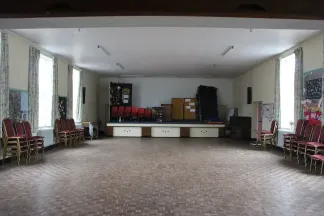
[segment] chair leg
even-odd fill
[[[307,153],[306,155],[307,151],[307,146],[305,146],[304,157],[305,168],[306,166],[307,168]]]
[[[20,151],[21,150],[17,149],[17,163],[19,167],[20,163],[20,158],[21,154],[20,156]]]
[[[2,157],[3,155],[2,162],[2,166],[4,163],[5,159],[7,155],[7,145],[4,145],[3,150],[3,152]]]
[[[66,134],[64,137],[64,141],[65,149],[67,146],[67,142],[68,142]]]
[[[313,159],[314,158],[311,158],[310,165],[310,173],[312,171]]]
[[[300,155],[299,150],[300,147],[298,143],[297,148],[297,160],[298,164],[300,164],[300,160],[299,153]]]
[[[314,167],[316,173],[317,165],[317,160],[315,160],[315,165],[314,163],[315,169]]]
[[[324,160],[322,160],[321,165],[321,171],[320,175],[323,175],[323,170],[324,164]]]

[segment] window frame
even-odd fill
[[[81,88],[80,90],[81,78],[81,70],[78,68],[73,66],[72,73],[72,117],[75,121],[77,123],[81,123],[82,119],[81,115],[78,116],[75,109],[76,106],[74,105],[78,105],[79,109],[79,112],[81,112],[81,98],[80,99],[80,101],[78,101],[78,97],[80,97],[81,97]],[[79,78],[78,87],[78,95],[77,98],[74,98],[75,94],[75,89],[74,82],[75,84],[74,75],[75,71],[79,72],[78,73],[78,80]]]
[[[53,104],[53,97],[54,91],[53,93],[54,79],[54,57],[51,56],[46,53],[43,53],[41,50],[39,60],[39,65],[40,63],[41,58],[46,60],[47,61],[51,61],[52,63],[52,67],[51,73],[52,79],[51,84],[52,94],[50,98],[51,102],[50,104]],[[48,126],[42,126],[40,125],[40,121],[38,121],[38,128],[41,130],[48,129],[52,129],[53,127],[53,123],[52,125],[53,118],[52,114],[53,110],[52,109],[54,108],[51,108],[50,121],[50,125]],[[39,85],[38,88],[39,89],[38,96],[38,103],[39,109],[40,107],[40,85],[38,84]],[[40,66],[39,69],[38,80],[39,82],[41,70],[40,72]],[[40,117],[40,109],[39,110],[38,117]]]
[[[279,112],[280,118],[278,124],[279,122],[279,127],[278,129],[285,131],[292,131],[294,126],[297,123],[293,122],[293,123],[294,124],[289,127],[282,127],[281,121],[282,119],[282,114],[281,116],[282,110],[282,102],[281,104],[282,95],[281,90],[282,92],[281,83],[281,77],[282,73],[281,68],[281,64],[282,60],[296,54],[292,51],[291,51],[284,54],[279,57],[280,64],[279,69],[279,83],[280,101],[280,108]],[[295,79],[293,83],[293,89],[294,87]],[[294,103],[292,106],[294,110]]]

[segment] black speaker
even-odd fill
[[[82,104],[85,104],[86,88],[87,87],[83,87],[82,90]]]
[[[252,87],[248,87],[247,90],[247,104],[252,104]]]

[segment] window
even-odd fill
[[[74,68],[73,71],[73,75],[72,79],[73,83],[72,85],[73,89],[73,120],[74,118],[76,122],[81,122],[80,109],[81,104],[80,95],[80,71]]]
[[[283,129],[292,129],[294,122],[294,85],[295,63],[295,54],[292,54],[284,58],[280,59],[280,128]]]
[[[51,127],[52,123],[52,116],[53,84],[53,59],[46,56],[42,54],[40,54],[39,65],[39,126],[40,128],[47,127]]]

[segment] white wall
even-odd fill
[[[8,34],[9,50],[9,88],[28,91],[28,76],[29,54],[29,47],[31,43],[24,39],[13,34]],[[83,106],[83,121],[96,121],[98,112],[97,99],[99,84],[99,75],[88,71],[84,71],[83,82],[87,90],[86,98],[86,102]],[[72,64],[62,57],[58,57],[58,95],[67,97],[67,84],[68,64]],[[55,56],[50,53],[46,52],[46,54]]]
[[[275,97],[275,58],[273,58],[260,64],[256,66],[252,69],[239,77],[235,78],[235,82],[234,91],[236,95],[234,96],[235,100],[235,106],[239,108],[239,115],[248,115],[251,111],[252,115],[252,125],[256,120],[252,106],[246,106],[246,96],[245,92],[248,85],[252,84],[252,102],[262,101],[264,103],[274,103]],[[305,72],[323,67],[323,34],[310,38],[310,39],[300,44],[299,46],[303,47],[303,68]],[[278,56],[283,56],[293,52],[295,48],[291,48]]]
[[[11,88],[28,91],[28,74],[29,54],[29,44],[25,41],[21,39],[18,37],[12,35],[8,35],[9,51],[9,88]]]
[[[171,104],[171,98],[196,97],[197,88],[200,85],[214,86],[218,88],[218,104],[223,105],[234,106],[233,89],[233,79],[219,78],[220,79],[212,78],[153,78],[144,77],[134,78],[122,78],[102,77],[100,80],[100,118],[102,122],[105,122],[105,113],[104,109],[105,105],[109,103],[109,86],[110,82],[131,83],[133,84],[133,105],[141,107],[150,107],[159,106],[162,104]]]
[[[218,103],[224,105],[233,105],[233,79],[222,79],[184,78],[144,78],[100,78],[100,86],[104,88],[100,93],[104,95],[110,93],[105,89],[109,87],[110,82],[133,83],[133,105],[136,106],[146,107],[159,106],[164,103],[165,104],[171,104],[171,98],[195,97],[199,85],[203,85],[214,86],[218,88]]]
[[[238,110],[240,116],[247,116],[252,117],[252,106],[251,104],[247,104],[247,89],[248,87],[252,87],[252,71],[250,71],[246,73],[242,75],[241,75],[234,80],[234,106],[239,109]]]
[[[97,74],[86,71],[83,71],[83,85],[86,89],[85,104],[82,104],[82,121],[97,121],[98,119],[98,115],[97,102],[98,96],[97,98],[99,87],[99,77]]]
[[[68,64],[69,64],[65,59],[59,58],[58,59],[58,95],[60,96],[67,97],[67,89],[68,71]]]

